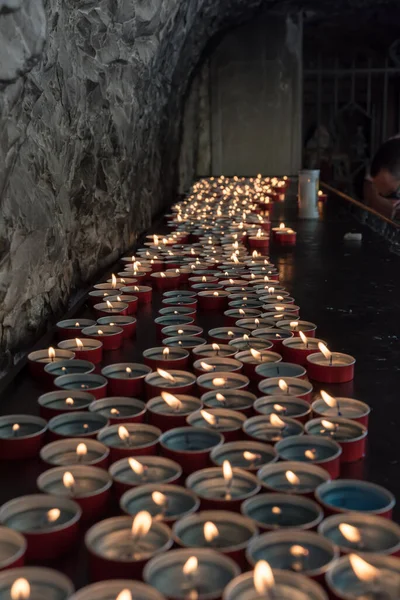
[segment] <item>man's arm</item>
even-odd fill
[[[378,193],[372,181],[366,179],[364,182],[364,200],[367,206],[374,209],[390,219],[393,219],[395,214],[398,209],[397,203],[392,200],[385,198]]]

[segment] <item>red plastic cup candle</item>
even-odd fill
[[[257,477],[261,484],[265,488],[270,492],[277,492],[289,494],[305,495],[313,497],[314,492],[318,487],[327,482],[331,483],[331,478],[328,472],[319,466],[297,461],[284,461],[265,465],[257,473]]]
[[[58,348],[74,353],[77,359],[87,360],[95,364],[99,363],[102,359],[103,343],[97,339],[84,338],[82,339],[76,338],[74,339],[64,340],[58,343]]]
[[[56,327],[58,338],[62,340],[67,339],[73,339],[80,335],[83,328],[89,327],[95,325],[95,321],[91,319],[79,319],[70,319],[57,322]]]
[[[259,338],[267,340],[271,343],[273,351],[277,352],[282,355],[283,351],[282,347],[284,339],[289,339],[294,337],[292,332],[280,330],[273,327],[268,327],[266,328],[257,328],[251,332],[252,336],[256,339]],[[271,325],[271,323],[268,324]]]
[[[147,484],[165,484],[177,482],[182,477],[182,470],[179,464],[167,458],[156,456],[140,456],[136,457],[128,457],[114,462],[108,470],[114,482],[114,488],[118,499],[127,491],[135,487]]]
[[[112,396],[136,396],[141,397],[144,392],[144,384],[146,376],[151,373],[151,368],[145,365],[138,363],[116,363],[104,367],[101,372],[103,376],[107,378],[108,384],[108,393]]]
[[[109,302],[113,304],[120,302],[124,303],[128,305],[127,312],[128,315],[132,315],[136,314],[138,306],[138,296],[125,294],[120,293],[120,295],[115,296],[111,296],[108,298]]]
[[[319,190],[317,195],[318,201],[323,202],[327,201],[328,195],[321,190]]]
[[[144,421],[146,413],[146,407],[144,402],[135,398],[114,396],[92,402],[89,407],[89,412],[97,412],[106,417],[109,421],[110,425],[123,423],[140,423]]]
[[[248,377],[239,373],[223,371],[214,371],[209,373],[205,373],[197,378],[197,387],[201,393],[205,393],[211,390],[223,391],[227,389],[231,390],[235,389],[239,390],[243,389],[247,389],[250,383]]]
[[[209,310],[222,312],[226,307],[228,303],[228,298],[229,292],[221,290],[206,290],[198,292],[198,306],[200,310],[205,311]]]
[[[231,327],[224,327],[214,328],[208,331],[208,336],[211,343],[228,343],[232,340],[236,338],[241,337],[246,334],[250,336],[250,331],[245,329],[233,326]]]
[[[94,305],[94,309],[98,316],[123,315],[128,316],[128,304],[123,302],[114,302],[112,303],[108,300]]]
[[[147,398],[149,399],[160,395],[162,391],[168,391],[174,394],[190,394],[192,391],[196,382],[196,377],[192,374],[186,371],[174,370],[167,371],[158,367],[156,371],[145,376],[145,382]]]
[[[257,370],[258,366],[267,363],[280,363],[282,359],[281,355],[277,353],[263,350],[259,351],[251,347],[250,349],[239,352],[234,357],[239,361],[243,363],[244,374],[251,378],[255,377],[256,381],[261,379],[257,376],[258,372]]]
[[[83,360],[75,360],[71,360],[59,361],[55,363],[50,363],[45,366],[44,371],[49,381],[50,385],[52,385],[54,381],[54,378],[64,375],[71,374],[88,374],[92,373],[95,369],[95,365],[89,361]]]
[[[214,449],[211,453],[211,460],[214,465],[218,466],[222,466],[224,461],[228,460],[232,467],[237,467],[252,472],[256,472],[261,466],[278,460],[277,454],[273,446],[271,445],[253,441],[235,441],[228,442]]]
[[[66,438],[48,444],[41,449],[40,453],[40,457],[43,462],[52,466],[66,466],[78,464],[102,467],[107,467],[109,459],[109,449],[105,446],[96,440],[90,439],[83,441],[79,438]]]
[[[140,285],[130,285],[121,288],[120,292],[123,294],[131,294],[137,297],[139,306],[140,305],[150,304],[152,301],[152,289],[150,286]],[[124,298],[121,299],[124,301]]]
[[[260,415],[247,419],[243,425],[243,433],[251,439],[271,443],[275,443],[287,437],[303,434],[304,430],[303,426],[297,421],[293,419],[279,416],[275,412],[268,415]]]
[[[325,344],[321,342],[318,344],[319,352],[312,354],[307,357],[307,369],[310,379],[324,383],[342,383],[350,381],[354,379],[354,371],[355,357],[341,353],[329,351]]]
[[[200,337],[203,333],[203,329],[198,326],[190,324],[183,324],[181,325],[175,325],[163,327],[161,331],[161,336],[164,340],[166,338],[177,337]]]
[[[35,457],[42,446],[47,428],[47,422],[42,418],[30,415],[15,414],[0,417],[0,460],[18,460]]]
[[[308,338],[314,338],[317,326],[313,323],[306,321],[291,318],[291,320],[287,319],[281,319],[276,322],[276,327],[285,331],[289,331],[293,333],[294,337],[300,337],[301,330]]]
[[[257,494],[260,490],[260,483],[254,475],[242,469],[232,468],[230,463],[226,460],[221,467],[213,467],[197,471],[188,477],[186,481],[186,486],[190,489],[200,498],[202,510],[229,510],[239,512],[243,501]]]
[[[301,330],[298,337],[289,338],[283,341],[282,346],[282,353],[286,361],[307,367],[307,356],[318,351],[319,347],[318,346],[319,343],[325,343],[324,341],[316,338],[308,338]]]
[[[288,228],[286,231],[280,230],[276,231],[275,234],[275,241],[277,245],[284,246],[293,246],[296,244],[297,234],[293,229]]]
[[[107,298],[108,301],[116,292],[116,290],[107,289],[107,290],[104,289],[100,290],[97,289],[93,290],[88,293],[88,297],[89,301],[92,306],[101,302],[105,302]]]
[[[110,456],[111,462],[130,456],[148,455],[152,455],[156,454],[161,431],[157,428],[151,425],[130,423],[126,423],[123,425],[113,425],[106,427],[99,432],[96,439],[110,448]]]
[[[157,347],[146,349],[143,353],[143,359],[145,364],[155,370],[158,368],[171,369],[185,369],[189,363],[189,352],[183,348],[177,347]]]
[[[251,337],[246,334],[242,336],[244,337],[234,339],[229,342],[229,345],[237,349],[236,353],[252,349],[256,350],[260,352],[264,351],[271,350],[273,347],[272,343],[268,340],[261,337]]]
[[[333,397],[323,390],[320,391],[321,398],[314,401],[312,405],[312,410],[315,417],[331,418],[332,417],[344,417],[344,418],[356,421],[367,427],[369,418],[370,408],[366,403],[350,398]]]
[[[278,455],[281,460],[296,461],[305,462],[309,464],[317,464],[324,468],[330,475],[332,479],[338,478],[340,474],[340,468],[342,449],[340,445],[332,439],[321,436],[309,435],[304,435],[300,436],[293,436],[280,441],[276,444],[275,449]]]
[[[85,544],[89,554],[89,569],[91,580],[96,581],[112,579],[129,579],[141,577],[143,568],[148,560],[155,555],[166,552],[171,548],[173,542],[169,528],[163,523],[153,520],[150,514],[146,511],[139,511],[133,520],[131,516],[122,516],[110,518],[99,522],[89,529],[85,537]],[[114,540],[118,540],[117,545]]]
[[[100,430],[108,425],[108,421],[107,418],[100,414],[87,412],[75,412],[71,413],[65,413],[54,417],[49,421],[48,426],[51,439],[58,439],[70,437],[95,438],[97,434]]]
[[[198,376],[204,373],[209,373],[217,371],[220,372],[240,372],[243,367],[242,363],[238,360],[231,358],[213,357],[205,359],[200,359],[196,360],[193,364],[194,373]]]
[[[23,566],[27,547],[27,543],[24,537],[19,532],[7,527],[0,527],[0,571],[7,569]]]
[[[162,338],[162,332],[166,327],[175,326],[183,327],[185,325],[193,325],[194,321],[193,317],[189,317],[184,315],[163,315],[155,319],[156,331],[157,337]],[[167,335],[163,337],[168,337]]]
[[[68,412],[86,410],[95,398],[92,394],[85,392],[75,391],[71,396],[70,392],[61,390],[59,391],[53,391],[39,396],[38,400],[40,415],[45,419],[50,419],[55,416]]]
[[[355,421],[339,417],[331,417],[328,419],[313,419],[306,424],[306,432],[312,435],[320,435],[330,437],[339,443],[342,448],[341,463],[354,462],[364,457],[366,449],[366,440],[368,433],[367,428]]]
[[[129,316],[105,316],[107,317],[102,317],[97,320],[97,325],[102,326],[106,325],[122,327],[123,331],[123,336],[125,339],[130,338],[134,336],[136,332],[136,325],[137,323],[136,318]]]
[[[102,342],[104,350],[114,350],[120,348],[123,342],[123,328],[116,326],[106,325],[101,327],[97,326],[93,326],[86,328],[82,329],[82,334],[90,338],[95,339]]]
[[[276,236],[277,232],[285,232],[290,228],[286,226],[284,222],[281,222],[279,226],[280,227],[276,227],[272,228],[272,236],[274,241],[276,242]]]
[[[272,396],[281,395],[294,396],[298,398],[303,398],[306,400],[310,401],[313,389],[313,387],[309,382],[299,378],[291,377],[270,377],[272,378],[265,379],[261,381],[258,387],[262,394],[267,395],[274,395]]]
[[[72,375],[65,375],[58,377],[54,380],[54,387],[65,390],[74,390],[85,391],[91,394],[98,399],[106,396],[107,390],[107,379],[94,373],[86,374],[81,374],[77,373]]]
[[[211,357],[220,358],[233,358],[237,351],[235,348],[230,345],[226,344],[213,343],[211,344],[206,344],[195,347],[192,351],[193,356],[198,360],[202,359],[213,358]]]
[[[295,419],[304,424],[308,421],[311,413],[311,406],[306,400],[290,396],[276,395],[278,396],[264,396],[257,399],[254,403],[254,411],[258,414],[263,414],[268,415],[274,413],[280,416],[284,416]]]
[[[186,419],[188,425],[195,427],[203,427],[210,429],[216,430],[223,434],[226,441],[234,441],[241,437],[242,437],[242,428],[246,420],[246,416],[242,413],[224,408],[214,408],[212,409],[202,409],[192,412]]]
[[[174,290],[178,288],[180,281],[180,274],[173,271],[161,272],[163,271],[158,271],[151,274],[152,281],[156,290],[160,292],[168,290]]]
[[[196,298],[180,296],[178,294],[171,297],[166,298],[162,301],[162,305],[164,308],[171,307],[183,307],[190,308],[196,311],[197,307],[197,302]]]
[[[203,428],[198,428],[187,426],[172,429],[164,432],[160,439],[160,444],[163,455],[179,463],[185,475],[206,467],[210,465],[210,452],[216,447],[222,444],[224,440],[223,435],[216,431]]]
[[[251,236],[248,236],[248,241],[250,248],[253,248],[264,249],[269,247],[270,238],[262,228],[258,229],[256,234]]]
[[[27,543],[26,559],[40,561],[58,558],[72,549],[79,539],[79,523],[82,513],[78,504],[69,498],[65,498],[44,494],[21,496],[3,504],[0,510],[0,520],[2,524],[23,534]]]
[[[202,403],[199,399],[192,396],[182,394],[174,395],[163,390],[160,395],[152,398],[148,401],[147,406],[149,417],[149,423],[163,431],[167,431],[172,428],[186,426],[186,418],[195,411],[202,409]]]
[[[160,594],[157,590],[139,581],[130,579],[121,580],[103,581],[86,586],[71,596],[70,600],[105,600],[109,598],[112,600],[131,600],[138,594],[142,600],[164,600],[164,596]]]
[[[112,480],[109,474],[104,470],[97,467],[84,465],[73,465],[68,467],[68,471],[65,467],[57,467],[47,470],[38,477],[37,482],[37,487],[41,492],[58,496],[70,498],[77,502],[82,510],[82,519],[86,521],[101,518],[107,510],[110,503]]]
[[[36,379],[45,379],[44,369],[47,364],[68,360],[72,360],[76,357],[81,358],[80,356],[76,356],[76,353],[71,350],[71,348],[59,347],[56,349],[49,347],[48,349],[35,351],[28,354],[28,366],[30,374]]]
[[[217,390],[213,390],[206,393],[201,396],[202,401],[206,407],[215,408],[225,408],[240,412],[248,416],[253,415],[253,405],[256,399],[256,396],[246,390],[240,390],[233,389],[229,390],[223,390],[223,394]]]

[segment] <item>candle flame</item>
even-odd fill
[[[317,454],[315,449],[309,449],[305,451],[305,457],[309,459],[310,460],[315,460]]]
[[[250,349],[250,353],[255,360],[260,361],[261,361],[262,357],[262,354],[258,351],[252,348]]]
[[[160,492],[156,491],[154,491],[151,496],[154,503],[158,506],[162,507],[166,505],[167,501],[168,500],[166,495]]]
[[[129,432],[125,426],[119,426],[118,430],[118,434],[119,438],[123,441],[127,441],[128,440],[130,436]]]
[[[178,329],[177,333],[179,334],[177,335],[182,335],[184,334],[184,330],[182,329]]]
[[[128,375],[130,375],[132,373],[132,369],[129,367],[128,366],[125,370]]]
[[[201,362],[200,365],[203,370],[207,372],[210,372],[214,370],[214,367],[205,362]]]
[[[154,245],[158,246],[159,242],[159,240],[158,235],[154,234],[153,237],[153,241]]]
[[[309,555],[309,550],[306,548],[300,545],[292,545],[290,549],[290,554],[295,557],[304,557]]]
[[[10,594],[12,600],[29,600],[31,590],[29,582],[24,578],[17,578],[11,587]]]
[[[86,455],[88,450],[86,444],[82,443],[79,443],[76,449],[76,452],[77,456],[81,457]]]
[[[301,339],[303,343],[307,346],[308,342],[308,339],[305,334],[301,331],[299,333]]]
[[[15,432],[19,430],[20,429],[20,425],[18,423],[14,423],[16,424],[13,424],[12,429],[13,432]]]
[[[257,592],[261,596],[265,596],[268,594],[268,590],[274,586],[275,582],[272,570],[268,562],[264,560],[261,560],[256,563],[254,570],[254,586]]]
[[[113,416],[114,415],[118,416],[120,413],[120,411],[116,408],[111,408],[110,412]]]
[[[224,378],[214,378],[212,381],[212,385],[216,387],[222,387],[226,384],[227,380]]]
[[[206,521],[203,528],[204,536],[205,540],[209,543],[219,536],[219,531],[217,527],[213,522],[209,521]]]
[[[71,489],[75,484],[75,480],[72,474],[73,473],[66,471],[68,472],[65,472],[62,479],[63,483],[63,484],[67,489]]]
[[[137,475],[142,475],[144,472],[144,465],[134,458],[130,457],[128,459],[128,463],[133,472]]]
[[[140,511],[135,517],[133,521],[132,528],[132,533],[133,537],[143,537],[147,535],[151,528],[152,522],[152,518],[149,512],[145,511]]]
[[[164,272],[160,272],[160,277],[162,278],[166,278],[166,274]]]
[[[290,323],[290,328],[294,329],[298,329],[297,328],[299,324],[299,322],[297,321],[293,321],[291,322]]]
[[[361,540],[361,533],[359,529],[351,525],[344,523],[340,523],[338,527],[338,528],[340,532],[347,541],[353,543],[359,543]]]
[[[279,404],[274,404],[273,406],[274,410],[278,412],[282,412],[284,413],[286,412],[286,408],[283,406]]]
[[[162,391],[161,394],[162,399],[165,401],[168,406],[174,410],[181,410],[182,408],[182,402],[176,397],[168,392]]]
[[[224,396],[220,393],[218,392],[216,395],[216,400],[220,402],[225,402],[226,400],[225,396]]]
[[[167,347],[165,348],[164,348],[162,353],[164,357],[168,357],[170,352],[169,348]]]
[[[283,222],[281,222],[279,226],[279,230],[280,228],[281,230],[286,228],[285,223]]]
[[[69,397],[67,399],[66,397],[65,403],[70,406],[73,406],[74,405],[74,401],[73,398]]]
[[[215,426],[217,422],[217,418],[212,414],[204,410],[200,410],[201,415],[204,420],[209,424],[212,426]]]
[[[321,424],[324,428],[324,429],[332,431],[335,430],[335,424],[329,421],[323,419],[321,420]]]
[[[47,521],[50,523],[57,521],[60,516],[61,512],[60,509],[56,508],[52,508],[54,509],[50,509],[47,513]]]
[[[233,478],[233,473],[231,465],[229,461],[224,459],[222,469],[223,473],[223,477],[225,481],[225,482],[228,486],[231,482]]]
[[[112,303],[108,300],[106,300],[106,302],[107,308],[112,309],[113,307]]]
[[[49,347],[48,350],[48,356],[50,360],[52,360],[54,359],[56,354],[54,349],[53,347]]]
[[[78,349],[82,349],[83,347],[83,343],[79,338],[75,338],[75,342],[76,346]]]
[[[374,567],[367,562],[359,556],[354,554],[350,554],[349,559],[351,566],[355,574],[361,581],[372,582],[377,578],[379,574],[379,570]]]
[[[278,383],[278,385],[281,391],[286,392],[288,391],[288,386],[284,379],[280,379]]]
[[[213,343],[212,345],[212,349],[215,351],[219,351],[220,349],[219,345],[217,343]]]
[[[116,599],[117,600],[132,600],[132,595],[130,590],[128,589],[123,589],[118,595]]]
[[[318,347],[320,351],[324,356],[325,358],[329,360],[331,358],[332,354],[324,343],[320,342],[318,343]]]
[[[115,289],[117,285],[117,279],[115,275],[116,274],[112,274],[112,278],[111,276],[112,282],[112,288],[114,288]]]
[[[206,276],[202,276],[202,281],[203,283],[207,282],[207,280]]]
[[[140,290],[140,288],[139,287],[135,285],[134,287],[134,291],[137,292],[141,291]]]
[[[274,427],[280,428],[285,427],[285,422],[277,415],[273,413],[271,413],[270,416],[270,424]]]
[[[330,408],[336,408],[337,406],[337,400],[333,397],[323,390],[321,390],[320,393],[323,400]]]
[[[219,296],[219,292],[218,291],[214,291],[216,292],[213,292],[213,296],[218,297]]]
[[[103,335],[104,333],[100,328],[97,332],[98,335]]]
[[[163,378],[171,382],[175,382],[175,378],[168,372],[162,369],[158,368],[157,369],[157,373]]]
[[[282,513],[282,509],[280,507],[276,506],[275,506],[273,507],[272,507],[271,511],[272,513],[277,515]]]
[[[261,458],[261,455],[256,453],[253,453],[249,451],[244,451],[243,454],[244,459],[248,461],[253,461],[257,460]]]
[[[297,485],[301,482],[300,481],[297,475],[292,471],[286,471],[285,476],[288,482],[293,485]]]
[[[76,322],[75,325],[75,327],[80,327],[80,326],[79,322]]]
[[[185,576],[192,575],[198,568],[198,560],[196,556],[191,556],[185,563],[183,567],[183,572]]]
[[[258,253],[255,249],[252,253],[252,258],[254,259],[258,257]]]

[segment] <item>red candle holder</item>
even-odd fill
[[[151,369],[149,366],[138,363],[117,363],[106,366],[102,369],[101,374],[108,379],[108,393],[113,396],[135,396],[139,397],[143,396],[146,376],[151,373]]]
[[[130,286],[126,286],[121,288],[121,294],[131,294],[137,297],[139,306],[140,305],[150,304],[152,301],[152,289],[150,286],[140,285],[134,285]]]
[[[59,361],[55,363],[49,363],[45,366],[44,371],[49,387],[54,387],[54,379],[60,376],[70,374],[88,374],[93,373],[95,369],[95,365],[89,361],[83,360],[78,360],[74,359],[74,360]]]
[[[283,341],[282,346],[282,351],[285,361],[307,367],[307,357],[312,354],[318,351],[318,344],[321,343],[327,344],[324,341],[316,338],[307,338],[305,342],[299,337],[292,337],[294,338],[289,338]]]
[[[145,385],[147,398],[150,399],[161,394],[162,391],[167,391],[175,395],[178,394],[189,394],[193,391],[196,381],[196,377],[191,373],[174,369],[169,371],[165,371],[158,368],[156,372],[150,373],[145,377]]]
[[[262,485],[267,491],[288,494],[294,494],[300,496],[306,496],[314,499],[315,490],[324,483],[331,482],[330,474],[324,469],[316,465],[311,464],[298,461],[278,461],[280,462],[267,464],[259,469],[257,476]]]
[[[107,302],[98,303],[94,305],[94,309],[98,317],[107,316],[112,316],[112,315],[116,316],[120,315],[121,316],[128,316],[128,304],[124,302],[112,302],[108,301],[108,305]]]
[[[57,322],[56,327],[57,335],[60,340],[71,339],[78,337],[80,337],[82,329],[88,327],[95,325],[95,321],[91,319],[82,319],[78,318],[76,319],[70,319]]]
[[[344,398],[340,397],[334,398],[328,395],[327,394],[326,401],[322,398],[314,401],[312,405],[312,410],[314,417],[320,417],[329,419],[332,417],[344,417],[344,418],[356,421],[368,428],[369,416],[371,409],[366,403],[350,398]]]
[[[123,335],[124,339],[128,339],[134,337],[136,333],[136,328],[137,322],[136,318],[129,316],[105,316],[107,317],[102,317],[97,320],[97,325],[102,326],[106,325],[115,326],[121,327],[123,331]]]
[[[199,376],[205,373],[210,373],[215,371],[222,372],[236,372],[240,373],[242,371],[243,365],[238,359],[231,358],[213,357],[208,357],[210,358],[196,360],[193,364],[193,369],[196,376]]]
[[[114,490],[118,499],[126,492],[137,487],[142,487],[147,484],[168,484],[178,482],[181,478],[182,474],[182,470],[179,464],[169,459],[158,456],[140,456],[133,459],[130,457],[122,459],[113,463],[109,469],[109,473],[113,479],[114,485]]]
[[[0,571],[17,567],[21,567],[24,565],[27,546],[27,543],[24,537],[19,532],[7,527],[0,527]]]
[[[198,304],[199,310],[204,311],[217,311],[222,312],[227,306],[228,302],[228,298],[229,292],[221,290],[206,290],[198,292]]]
[[[295,246],[296,244],[297,238],[297,234],[294,230],[288,229],[285,231],[281,231],[279,230],[275,232],[275,243],[280,246]]]
[[[267,350],[263,350],[259,351],[252,348],[251,349],[238,352],[235,356],[237,360],[243,363],[243,371],[246,376],[260,382],[263,376],[259,374],[257,369],[262,365],[272,363],[274,364],[282,362],[282,356],[278,353]]]
[[[275,445],[275,449],[278,455],[280,460],[293,461],[298,461],[321,466],[327,471],[332,479],[338,478],[340,474],[342,449],[340,445],[332,439],[321,436],[309,435],[301,435],[299,436],[292,436],[280,441]]]
[[[224,343],[228,343],[232,340],[239,337],[243,337],[243,335],[249,335],[249,337],[251,333],[249,330],[233,326],[231,327],[224,327],[214,328],[209,330],[208,335],[210,343],[218,343],[216,344]]]
[[[270,236],[265,234],[267,233],[263,233],[262,229],[259,229],[257,234],[248,237],[248,241],[250,248],[259,249],[264,249],[268,248],[270,243]]]
[[[95,397],[91,394],[86,392],[74,391],[72,394],[68,391],[52,391],[39,396],[38,400],[40,415],[42,418],[48,420],[55,416],[65,413],[76,411],[80,411],[88,409],[90,404],[94,401]]]
[[[89,407],[89,412],[97,412],[106,417],[111,425],[125,423],[140,423],[144,422],[146,414],[146,407],[144,402],[135,398],[114,396],[92,402]]]
[[[47,428],[47,423],[44,419],[31,415],[15,414],[0,417],[0,460],[19,460],[36,457],[43,443]]]
[[[5,503],[0,509],[0,519],[1,523],[22,533],[27,543],[26,559],[30,561],[45,561],[59,558],[68,552],[79,542],[79,523],[82,513],[78,504],[70,499],[44,494],[21,496]]]
[[[201,359],[216,358],[233,358],[237,352],[236,348],[232,346],[227,344],[217,343],[211,344],[205,344],[197,346],[192,350],[193,357],[197,360]]]
[[[312,384],[307,381],[306,380],[294,377],[272,377],[268,379],[265,379],[259,383],[258,388],[263,395],[282,395],[293,396],[298,398],[302,398],[310,402],[312,397],[313,388]]]
[[[315,332],[317,328],[315,324],[310,322],[297,319],[288,314],[286,319],[280,319],[276,324],[277,329],[282,329],[286,331],[291,331],[295,337],[300,337],[300,331],[304,333],[308,338],[315,338]]]
[[[103,345],[103,350],[114,350],[120,348],[123,342],[123,328],[116,326],[105,325],[100,328],[99,326],[93,326],[83,329],[82,332],[83,335],[96,340],[100,341]]]
[[[103,346],[103,342],[96,339],[85,338],[81,339],[77,338],[75,339],[64,340],[58,343],[58,348],[71,352],[79,359],[86,360],[95,364],[96,364],[102,361]]]
[[[354,379],[354,372],[355,358],[349,355],[335,352],[331,353],[327,351],[330,354],[326,357],[322,352],[320,352],[307,356],[307,368],[309,379],[323,383],[345,383]]]
[[[53,417],[48,423],[48,428],[51,439],[55,441],[60,439],[74,437],[95,439],[97,434],[108,425],[108,419],[102,415],[97,413],[84,412],[66,413]]]
[[[177,337],[200,337],[203,333],[203,329],[199,326],[188,324],[189,325],[175,325],[169,326],[162,328],[161,333],[162,338]]]
[[[136,279],[136,283],[141,283],[148,279],[149,279],[150,273],[150,269],[146,270],[133,270],[127,269],[122,272],[121,272],[117,274],[123,278],[127,277]]]
[[[130,316],[136,314],[138,306],[138,297],[134,295],[121,294],[117,296],[111,296],[107,299],[113,304],[120,302],[127,304],[128,308],[127,309],[127,314]]]
[[[149,423],[154,426],[159,428],[163,432],[173,428],[185,426],[187,417],[194,412],[202,408],[202,402],[198,398],[184,394],[172,395],[168,393],[162,392],[162,395],[154,397],[147,402],[147,408],[149,416]]]
[[[365,456],[366,448],[366,440],[368,433],[367,428],[357,422],[340,417],[325,419],[313,419],[306,424],[305,428],[307,433],[311,435],[322,435],[330,438],[338,442],[342,449],[341,462],[346,463],[358,461]]]
[[[243,501],[258,494],[261,489],[260,483],[254,475],[249,472],[242,469],[234,468],[229,471],[230,479],[226,479],[226,472],[224,473],[224,467],[210,467],[212,468],[203,469],[191,474],[186,481],[186,486],[190,489],[200,498],[201,504],[201,510],[223,510],[227,511],[240,512],[240,508]]]
[[[127,547],[132,547],[132,516],[118,516],[101,521],[92,526],[85,535],[85,543],[89,557],[89,572],[91,581],[99,581],[113,579],[136,579],[141,578],[143,569],[149,559],[158,554],[167,552],[171,547],[173,542],[169,528],[164,524],[153,520],[149,532],[143,537],[143,551],[141,551],[141,542],[136,539],[136,552],[129,551]],[[122,541],[116,546],[112,543],[115,538]]]
[[[106,290],[93,290],[88,293],[88,298],[89,302],[92,307],[97,304],[102,302],[106,302],[106,300],[110,300],[110,296],[111,297],[115,295],[116,291],[115,289],[110,289]]]
[[[64,438],[48,444],[43,447],[40,452],[40,458],[46,464],[52,466],[67,466],[77,464],[96,466],[100,468],[107,468],[109,463],[109,449],[105,446],[96,440],[87,438],[83,442],[81,438]]]
[[[247,389],[250,382],[247,376],[235,372],[219,371],[214,371],[211,373],[205,373],[197,378],[197,387],[200,393],[205,393],[211,390],[219,391],[223,394],[225,390],[233,390],[231,389],[240,390]]]
[[[159,316],[174,315],[179,315],[191,318],[195,320],[196,318],[196,310],[189,307],[181,306],[171,306],[165,307],[159,310]]]
[[[163,337],[162,331],[167,327],[173,326],[177,326],[180,328],[184,326],[190,325],[194,323],[194,319],[191,317],[179,315],[165,315],[156,318],[154,322],[156,327],[156,334],[159,339]],[[174,337],[173,335],[168,337]]]
[[[29,353],[27,358],[29,371],[32,377],[38,380],[47,380],[46,374],[44,373],[44,369],[47,364],[67,360],[73,360],[76,354],[67,348],[63,348],[59,346],[57,349],[51,348],[44,350],[40,350]]]
[[[187,298],[179,297],[181,298],[174,297],[170,297],[162,300],[162,308],[173,307],[184,307],[193,309],[195,312],[197,309],[197,300],[194,298]]]
[[[252,331],[252,336],[256,338],[261,337],[269,341],[272,345],[272,350],[282,355],[283,353],[283,341],[286,339],[290,339],[294,336],[293,332],[284,331],[273,328],[261,328]]]
[[[189,352],[183,348],[175,347],[170,348],[166,347],[157,347],[153,348],[149,348],[143,352],[143,359],[145,364],[155,370],[158,368],[184,370],[189,364]]]
[[[163,455],[179,463],[182,468],[184,474],[189,474],[209,466],[210,464],[210,452],[215,448],[223,444],[224,440],[224,436],[218,432],[205,429],[188,426],[171,429],[163,433],[160,439],[160,446]]]
[[[246,420],[246,416],[242,413],[236,411],[223,408],[210,408],[193,411],[186,419],[187,424],[196,427],[204,427],[208,429],[216,430],[223,434],[226,442],[235,441],[242,438],[242,428]]]
[[[162,292],[168,290],[173,290],[178,289],[180,281],[180,274],[173,271],[161,272],[155,272],[151,274],[151,279],[153,283],[155,288],[158,292]]]
[[[59,389],[70,390],[72,394],[74,390],[84,391],[90,393],[97,399],[104,398],[107,394],[107,388],[108,382],[106,378],[94,373],[89,374],[81,374],[65,375],[58,377],[54,380],[54,386]]]
[[[305,424],[309,420],[311,413],[311,407],[308,401],[303,399],[285,395],[278,395],[274,396],[264,396],[257,399],[254,403],[254,409],[255,413],[260,414],[269,415],[273,413],[279,416],[285,416],[296,420],[303,424]]]
[[[112,479],[106,471],[97,467],[84,465],[73,465],[68,467],[57,467],[47,470],[38,477],[37,482],[37,486],[40,491],[46,494],[51,494],[58,497],[67,497],[72,499],[82,508],[82,521],[92,521],[101,518],[108,510],[111,498],[111,493]]]
[[[240,327],[237,323],[246,319],[252,318],[254,324],[254,319],[261,318],[262,310],[250,308],[240,308],[238,309],[230,309],[224,312],[224,322],[227,326],[231,326],[229,325]]]
[[[103,428],[97,435],[97,440],[110,448],[110,458],[111,462],[127,457],[132,456],[155,455],[157,452],[161,431],[157,428],[151,425],[131,423],[126,423],[123,425],[113,425]]]

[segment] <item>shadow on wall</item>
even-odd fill
[[[46,1],[46,13],[41,0],[0,0],[0,44],[2,55],[0,66],[0,188],[1,215],[0,228],[1,267],[0,280],[0,347],[13,352],[20,350],[37,337],[54,314],[63,310],[73,289],[112,261],[135,242],[138,233],[148,226],[154,214],[172,200],[176,182],[182,104],[188,80],[208,39],[220,29],[249,17],[263,0],[251,0],[245,4],[240,0],[129,0],[101,1],[93,8],[83,0]]]

